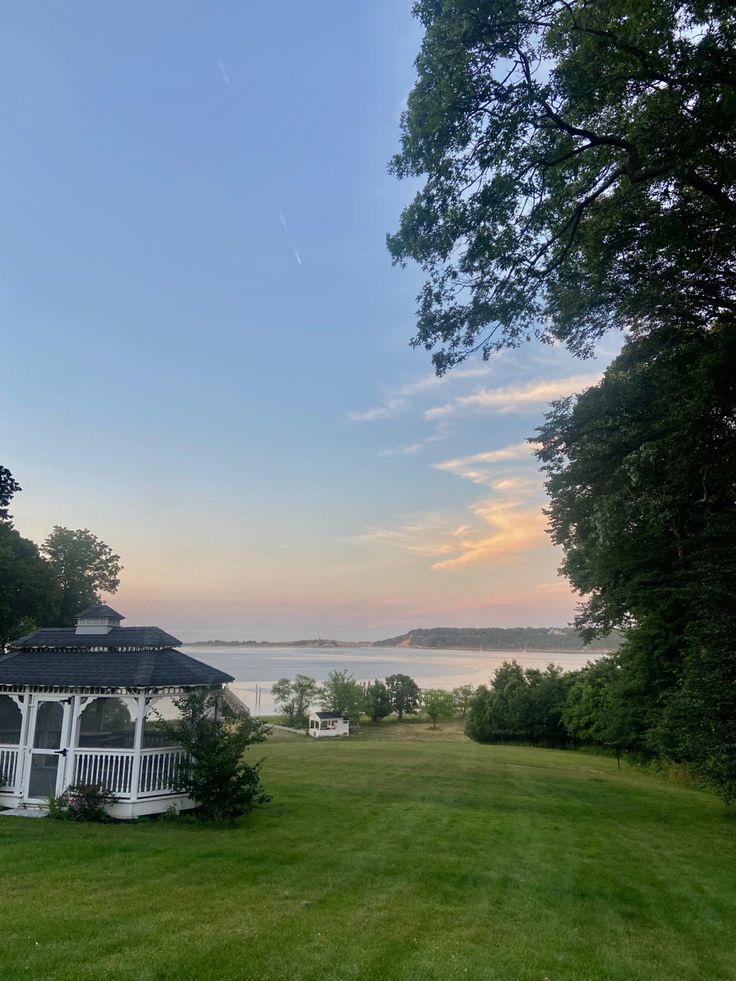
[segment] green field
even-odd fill
[[[208,828],[191,823],[153,822],[99,826],[14,818],[0,818],[0,978],[69,979],[372,979],[544,981],[736,979],[736,822],[713,797],[589,754],[472,744],[453,725],[433,733],[424,725],[383,723],[378,731],[334,742],[280,734],[256,750],[267,758],[262,775],[274,801],[235,828]]]

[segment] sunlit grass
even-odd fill
[[[455,722],[434,733],[426,722],[401,725],[384,724],[343,740],[316,740],[282,734],[257,750],[267,757],[262,774],[274,801],[233,829],[166,822],[88,826],[13,818],[0,818],[0,977],[52,979],[417,979],[487,978],[502,981],[544,981],[734,979],[733,926],[736,921],[735,824],[712,797],[591,755],[512,747],[480,746],[465,740]]]

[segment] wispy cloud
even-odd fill
[[[481,388],[468,395],[459,396],[450,402],[429,408],[425,413],[425,419],[430,421],[457,413],[495,411],[506,413],[524,411],[579,392],[597,383],[601,377],[601,372],[581,374],[553,380],[539,379],[517,386],[493,389]]]
[[[538,548],[549,542],[545,531],[547,520],[542,510],[544,495],[543,483],[533,456],[534,443],[518,442],[501,448],[435,463],[434,468],[487,488],[490,494],[468,505],[465,511],[443,513],[433,512],[410,516],[392,527],[373,529],[353,541],[385,546],[428,559],[430,569],[440,572],[451,572],[471,566],[498,563]]]
[[[477,484],[493,487],[497,487],[499,479],[498,465],[512,463],[517,465],[526,463],[536,468],[533,452],[538,445],[523,441],[502,448],[451,459],[433,464],[434,469],[449,473]],[[536,475],[534,479],[538,490],[541,490],[541,479]],[[505,473],[506,480],[519,478],[511,478]]]
[[[292,240],[292,235],[283,212],[279,209],[277,209],[277,214],[284,230],[294,256],[300,268],[304,265],[299,253]]]
[[[455,555],[433,563],[431,569],[438,571],[452,571],[469,566],[497,562],[537,547],[545,541],[546,518],[539,508],[521,508],[516,502],[508,500],[491,500],[475,504],[471,510],[481,526],[473,535],[469,533],[458,541]]]
[[[424,444],[420,441],[412,444],[385,449],[378,452],[378,456],[385,457],[393,456],[410,455],[416,454],[420,450],[421,450]]]
[[[348,413],[351,421],[375,421],[392,417],[409,407],[412,401],[417,397],[471,378],[488,377],[494,370],[489,364],[457,369],[441,377],[431,374],[424,375],[397,386],[389,391],[379,405],[367,410]]]
[[[218,60],[218,66],[221,76],[222,80],[225,85],[230,85],[230,77],[225,66],[221,60]]]

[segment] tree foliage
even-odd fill
[[[11,473],[6,467],[0,465],[0,524],[6,524],[11,522],[11,517],[8,511],[8,507],[15,493],[22,489]]]
[[[701,327],[736,307],[736,263],[734,256],[736,213],[736,8],[729,0],[596,0],[417,0],[413,8],[425,31],[417,66],[417,80],[402,118],[402,147],[390,166],[397,177],[421,178],[424,182],[388,243],[395,262],[417,261],[428,275],[419,299],[416,345],[436,350],[433,359],[440,374],[472,351],[514,346],[531,334],[562,340],[576,353],[588,353],[593,341],[613,325],[654,330],[664,318]]]
[[[374,682],[366,687],[366,712],[375,724],[390,714],[392,710],[390,693],[384,683],[376,679]]]
[[[321,706],[326,711],[337,712],[346,717],[357,724],[366,710],[366,695],[364,687],[356,681],[353,675],[344,670],[335,670],[328,673],[327,678],[320,688],[319,695]]]
[[[560,668],[550,664],[544,671],[523,668],[515,661],[503,663],[496,671],[489,687],[480,686],[469,714],[466,729],[467,735],[479,742],[525,742],[550,746],[564,746],[568,741],[568,734],[562,720],[566,701],[569,678]]]
[[[576,400],[557,403],[541,430],[539,456],[547,473],[552,537],[564,550],[563,572],[584,597],[575,622],[587,637],[621,625],[628,636],[619,656],[617,678],[611,682],[620,710],[610,715],[610,697],[602,725],[617,728],[623,742],[637,742],[653,751],[695,763],[726,795],[736,798],[736,653],[736,620],[732,595],[736,570],[736,333],[731,326],[718,325],[707,331],[679,329],[666,345],[650,335],[629,341],[598,384]]]
[[[23,537],[7,523],[0,523],[0,654],[8,642],[33,631],[40,625],[51,622],[55,615],[58,597],[55,581],[50,569],[39,553],[37,546],[30,540]]]
[[[311,704],[315,701],[319,694],[319,687],[316,680],[300,673],[295,676],[293,681],[287,678],[279,679],[272,687],[271,691],[277,706],[283,714],[287,722],[292,725],[306,725],[308,711]]]
[[[236,719],[222,719],[220,712],[221,693],[216,690],[195,690],[183,698],[174,700],[181,717],[174,721],[160,720],[161,725],[186,751],[187,757],[175,777],[175,791],[188,794],[196,803],[198,816],[205,820],[230,821],[249,812],[270,799],[261,786],[260,763],[251,764],[245,763],[244,754],[248,746],[265,741],[269,729],[264,723],[249,716]]]
[[[422,706],[427,715],[432,722],[432,728],[436,729],[439,720],[452,718],[455,712],[455,701],[452,693],[443,689],[426,689],[422,691]]]
[[[43,544],[42,551],[48,562],[58,588],[59,596],[56,624],[62,626],[70,626],[81,611],[100,602],[100,592],[115,593],[119,585],[119,576],[121,569],[120,556],[114,553],[111,548],[87,529],[73,530],[56,525]]]
[[[400,722],[404,715],[416,713],[419,706],[421,693],[418,686],[411,677],[398,673],[387,677],[384,682],[389,693],[392,711],[396,713]]]
[[[464,719],[472,705],[476,695],[477,689],[475,685],[467,684],[455,688],[452,690],[455,712]]]

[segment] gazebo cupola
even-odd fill
[[[99,604],[82,612],[76,619],[76,627],[75,631],[76,635],[107,634],[112,629],[120,627],[120,622],[126,618],[105,604]]]

